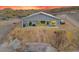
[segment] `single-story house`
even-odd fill
[[[28,16],[21,18],[23,19],[22,24],[23,27],[34,26],[51,26],[49,27],[54,26],[59,26],[60,24],[60,19],[55,16],[52,15],[44,12],[38,12],[33,14],[32,14]]]

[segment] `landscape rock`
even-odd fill
[[[16,38],[17,39],[15,39],[9,42],[11,43],[9,44],[13,49],[17,49],[21,48],[21,41]]]
[[[49,44],[45,43],[26,43],[26,48],[23,50],[26,52],[57,52],[57,49],[53,47]]]

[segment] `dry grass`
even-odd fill
[[[36,27],[22,28],[17,28],[19,27],[15,28],[10,34],[9,32],[8,38],[9,40],[14,38],[18,38],[23,44],[23,45],[28,42],[43,42],[51,44],[54,48],[55,47],[60,51],[74,51],[78,48],[78,44],[75,42],[78,42],[78,40],[74,40],[79,38],[75,37],[77,38],[74,37],[74,33],[72,32],[67,33],[69,32],[67,31],[56,28],[40,27]]]

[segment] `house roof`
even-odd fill
[[[43,14],[57,19],[60,19],[50,14],[43,12],[40,11],[40,12],[35,13],[30,15],[26,17],[23,17],[23,19],[33,16],[40,14]]]

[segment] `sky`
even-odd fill
[[[65,6],[0,6],[0,9],[9,8],[17,10],[21,10],[22,8],[22,10],[33,9],[48,9],[61,8]]]

